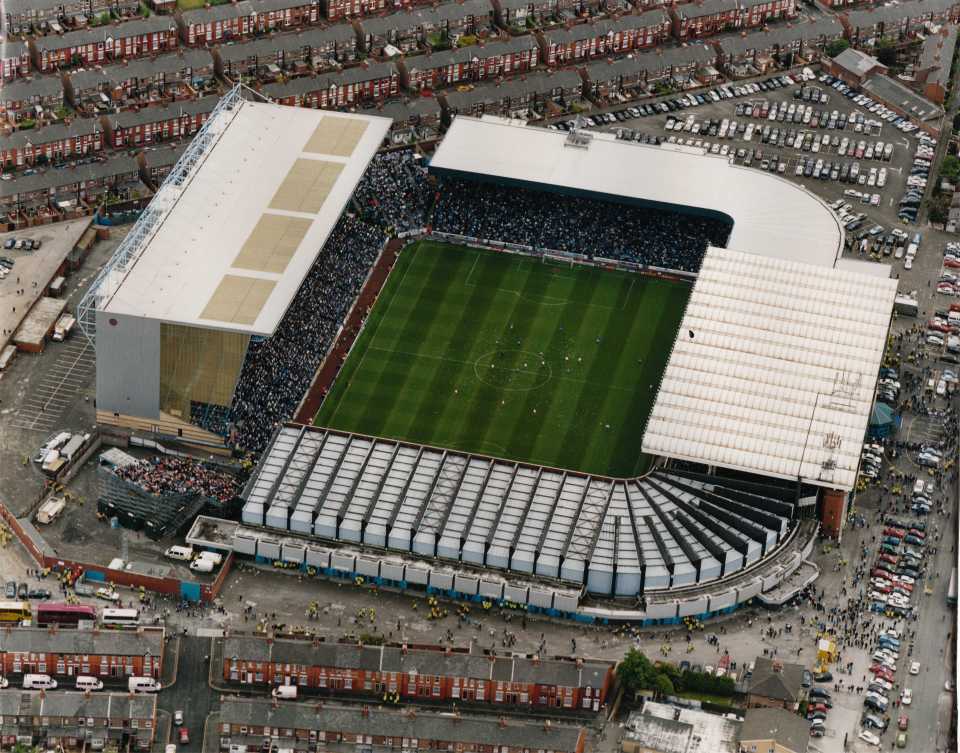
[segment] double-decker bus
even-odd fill
[[[41,626],[55,625],[76,627],[81,620],[95,621],[96,617],[96,611],[94,607],[86,605],[53,602],[39,604],[36,609],[36,625]]]
[[[22,621],[31,619],[31,611],[29,602],[21,601],[0,601],[0,622],[9,623],[13,622],[18,623]]]
[[[140,617],[140,611],[137,609],[114,609],[103,609],[101,616],[101,624],[105,627],[135,627],[139,625]]]

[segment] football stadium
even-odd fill
[[[97,421],[123,431],[256,458],[238,522],[200,516],[186,540],[318,575],[520,607],[585,621],[667,622],[728,611],[754,598],[781,604],[816,576],[808,557],[820,527],[838,534],[853,489],[897,286],[860,263],[841,260],[844,232],[822,200],[790,182],[682,147],[653,147],[577,130],[568,134],[494,118],[456,117],[433,156],[378,150],[387,130],[383,119],[250,102],[239,89],[212,116],[86,298],[80,321],[97,346]]]

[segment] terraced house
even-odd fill
[[[464,753],[495,751],[499,753],[584,753],[587,731],[576,726],[537,722],[471,718],[425,711],[407,712],[366,707],[324,706],[291,703],[276,707],[264,700],[246,699],[228,699],[220,707],[218,731],[224,749],[256,749],[264,738],[276,740],[283,749],[296,750],[320,749],[327,743],[354,745],[359,749],[396,750],[446,750]]]
[[[31,692],[6,692],[0,695],[0,745],[5,751],[17,745],[37,746],[47,749],[70,751],[86,751],[107,749],[149,751],[153,745],[156,727],[156,696],[113,693],[86,694],[77,692],[55,693]]]
[[[244,39],[252,35],[256,22],[256,15],[252,4],[246,0],[187,11],[178,14],[177,19],[182,41],[185,45],[191,46],[212,45],[237,39]]]
[[[64,86],[60,76],[40,76],[38,77],[16,79],[0,86],[0,118],[14,125],[27,117],[43,122],[44,114],[61,106],[64,101]]]
[[[0,162],[4,167],[17,168],[30,166],[40,163],[56,163],[70,157],[81,156],[99,152],[104,148],[103,130],[100,123],[94,119],[84,118],[77,118],[67,122],[54,124],[41,128],[15,131],[0,142]]]
[[[780,65],[795,64],[797,58],[810,61],[831,42],[843,36],[843,25],[833,16],[823,16],[815,22],[802,22],[786,26],[782,25],[752,32],[748,34],[726,36],[715,41],[721,56],[720,64],[729,75],[753,75],[757,72],[764,72]]]
[[[30,68],[30,54],[28,45],[24,42],[18,41],[10,41],[0,47],[0,76],[4,81],[28,75]]]
[[[859,47],[872,45],[884,38],[897,42],[904,41],[922,31],[927,23],[940,24],[949,22],[956,23],[960,18],[960,3],[955,0],[908,0],[905,2],[875,7],[863,10],[847,11],[840,17],[845,29],[847,39],[855,46]]]
[[[683,41],[694,38],[700,38],[726,31],[756,28],[774,20],[792,19],[797,16],[796,0],[703,0],[705,1],[682,4],[671,4],[670,13],[673,19],[673,33],[676,39]]]
[[[194,100],[187,100],[164,107],[149,107],[134,111],[128,111],[101,117],[101,125],[107,136],[108,144],[117,149],[145,145],[191,137],[199,131],[218,101],[217,96],[209,96]]]
[[[370,646],[237,636],[222,639],[223,681],[240,685],[295,685],[307,688],[381,697],[385,693],[397,693],[406,698],[417,697],[494,704],[598,709],[604,704],[613,679],[613,665],[607,662],[577,659],[541,659],[537,657],[501,657],[439,647]]]
[[[61,36],[52,35],[31,40],[30,45],[34,68],[44,73],[77,65],[93,66],[116,60],[123,60],[157,54],[177,49],[178,43],[176,26],[170,18],[154,16],[120,24],[69,32]]]
[[[140,5],[139,0],[7,0],[3,5],[5,27],[8,34],[15,35],[32,33],[37,30],[46,31],[50,30],[57,31],[57,25],[72,26],[77,18],[90,19],[101,16],[106,13],[119,18],[129,17],[139,12]]]
[[[454,46],[467,34],[484,40],[492,30],[492,11],[486,0],[468,0],[464,2],[445,3],[435,7],[402,11],[388,15],[361,19],[356,22],[364,51],[374,55],[383,55],[385,46],[390,45],[405,53],[427,48],[440,49]]]
[[[262,34],[274,30],[301,28],[310,25],[319,23],[322,19],[320,0],[251,0],[253,6],[258,32]]]
[[[606,55],[621,54],[637,49],[656,46],[666,41],[670,37],[671,19],[665,11],[658,9],[636,15],[621,16],[615,20],[604,19],[594,23],[585,23],[566,28],[558,28],[538,33],[543,60],[548,65],[559,65]]]
[[[447,52],[424,55],[397,61],[403,86],[412,91],[441,88],[463,82],[469,82],[524,73],[536,67],[539,61],[539,48],[535,39],[528,34],[502,42],[494,42],[466,47]]]
[[[384,12],[393,7],[387,0],[323,0],[323,11],[327,19],[331,21],[337,21],[344,18],[365,16]]]
[[[68,678],[83,675],[118,678],[133,676],[160,677],[164,647],[164,630],[140,630],[128,632],[90,630],[56,630],[20,628],[0,633],[0,666],[4,675],[27,673],[49,674],[57,678]],[[113,178],[126,179],[139,173],[137,162],[130,157],[64,170],[54,170],[13,181],[13,189],[20,190],[32,179],[39,186],[47,176],[55,179],[52,185],[71,186],[80,181],[106,185]]]

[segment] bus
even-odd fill
[[[96,621],[96,612],[94,607],[86,605],[52,602],[39,604],[36,610],[36,625],[41,626],[57,625],[76,627],[81,620]]]
[[[955,606],[957,605],[957,595],[958,582],[957,584],[958,573],[957,568],[953,568],[950,579],[947,597],[946,601],[948,605]]]
[[[18,623],[22,621],[31,619],[31,611],[29,602],[13,601],[0,601],[0,622],[5,622],[7,623],[14,622]]]
[[[106,608],[102,610],[101,619],[101,624],[105,627],[135,627],[139,625],[140,613],[139,609],[120,609]]]

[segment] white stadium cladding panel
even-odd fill
[[[486,567],[514,575],[560,581],[598,595],[621,597],[712,582],[743,570],[773,552],[796,525],[789,491],[676,471],[656,471],[641,479],[612,479],[395,441],[291,424],[279,429],[244,492],[243,524],[299,534],[304,545],[313,540],[365,546],[431,560],[437,558],[466,566],[465,570],[451,570],[450,578],[475,578]],[[276,552],[258,551],[261,556],[281,558],[279,541]]]

